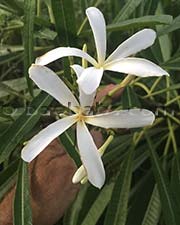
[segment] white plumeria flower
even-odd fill
[[[105,173],[103,164],[99,153],[91,135],[85,123],[104,128],[129,128],[140,127],[152,124],[154,120],[154,114],[150,111],[143,109],[122,110],[95,115],[88,115],[85,105],[90,107],[92,106],[94,94],[90,95],[86,95],[81,89],[80,92],[80,101],[79,103],[72,93],[59,77],[51,70],[47,67],[33,64],[29,70],[30,77],[36,84],[40,89],[46,92],[52,96],[60,103],[64,106],[70,108],[74,114],[66,117],[55,122],[51,124],[41,131],[29,141],[22,151],[21,156],[25,161],[30,162],[53,140],[74,124],[76,123],[77,135],[77,142],[80,155],[83,164],[86,169],[87,173],[88,179],[94,186],[101,188],[104,183],[105,179]],[[84,72],[82,67],[76,65],[73,68],[79,76]]]
[[[140,58],[128,57],[132,55],[151,46],[154,42],[156,37],[155,31],[151,29],[144,29],[136,33],[121,44],[117,47],[115,51],[106,59],[106,26],[103,14],[102,15],[101,11],[94,7],[89,7],[86,11],[87,16],[91,27],[93,32],[97,53],[97,60],[96,60],[86,53],[81,50],[76,48],[66,47],[59,47],[55,49],[48,52],[41,57],[37,58],[35,63],[41,65],[45,65],[58,59],[63,57],[70,56],[75,56],[83,58],[89,62],[94,66],[85,69],[81,77],[76,80],[86,94],[90,94],[95,91],[98,87],[102,78],[104,70],[106,70],[129,74],[135,75],[140,77],[157,76],[168,75],[167,72],[157,65],[148,60]]]

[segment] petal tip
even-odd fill
[[[48,64],[54,60],[51,60],[50,56],[47,54],[50,52],[45,53],[45,54],[41,56],[36,58],[35,60],[35,64],[38,65],[43,66]]]
[[[23,160],[24,161],[28,163],[30,163],[32,161],[26,154],[22,149],[21,156],[21,157]]]
[[[79,183],[80,182],[76,177],[75,173],[72,179],[72,183],[75,184]]]
[[[143,113],[147,115],[148,113],[148,119],[149,123],[146,125],[152,125],[155,119],[155,115],[152,111],[145,109],[143,109]]]
[[[99,189],[101,189],[103,186],[105,182],[105,176],[106,178],[104,167],[101,174],[101,175],[96,177],[95,179],[95,177],[91,178],[93,177],[88,177],[88,179],[92,185]]]
[[[150,125],[152,125],[154,123],[155,119],[155,115],[152,111],[151,113],[151,117],[152,115]]]
[[[105,178],[102,182],[95,183],[93,184],[96,188],[101,189],[103,186],[105,182]]]
[[[145,31],[154,36],[155,38],[156,36],[156,31],[150,28],[146,28],[142,30]]]
[[[41,63],[40,64],[41,58],[42,57],[38,57],[37,59],[36,57],[35,64],[40,65]]]
[[[94,11],[98,12],[96,11],[100,12],[101,11],[97,8],[92,6],[93,7],[88,7],[86,10],[86,14],[90,13],[88,12],[94,12],[92,11],[96,12]]]
[[[170,76],[170,74],[163,69],[161,67],[161,71],[158,76]]]
[[[28,70],[29,74],[31,71],[31,70],[37,66],[36,64],[31,64],[31,65]]]

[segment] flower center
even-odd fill
[[[103,66],[104,68],[104,63],[97,63],[95,66],[96,69],[102,69],[100,68],[104,69]]]
[[[86,120],[86,116],[83,108],[79,108],[76,114],[76,120],[79,121],[85,121]]]

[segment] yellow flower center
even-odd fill
[[[104,68],[104,63],[97,63],[95,66],[96,69],[102,69],[100,68],[104,69],[103,66]]]
[[[86,120],[86,116],[84,111],[86,111],[82,108],[79,108],[77,111],[76,116],[76,120],[79,121],[85,121]]]

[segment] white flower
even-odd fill
[[[87,172],[88,179],[95,187],[101,188],[105,180],[105,173],[103,164],[99,153],[91,135],[85,123],[104,128],[127,128],[140,127],[152,124],[154,120],[154,114],[148,110],[142,109],[123,110],[106,113],[95,115],[88,115],[88,109],[84,106],[92,106],[94,95],[87,95],[80,89],[80,104],[70,90],[54,72],[47,67],[33,64],[29,70],[30,78],[35,82],[37,86],[55,98],[60,103],[64,106],[70,108],[74,114],[66,117],[55,122],[48,126],[31,139],[23,149],[21,155],[24,160],[28,162],[32,161],[51,141],[60,135],[71,126],[76,123],[77,135],[77,142],[80,155],[83,164]],[[74,68],[79,78],[84,71],[82,67],[76,65]]]
[[[106,70],[129,74],[130,74],[142,77],[153,76],[157,76],[168,75],[168,73],[160,67],[148,60],[140,58],[130,57],[129,56],[133,55],[142,50],[147,48],[153,44],[156,37],[156,33],[151,29],[144,29],[136,33],[131,37],[118,46],[114,52],[106,59],[106,26],[103,14],[98,9],[94,7],[89,7],[86,11],[87,16],[91,27],[93,32],[97,53],[97,61],[91,57],[91,56],[77,48],[65,47],[60,47],[55,49],[48,52],[44,55],[36,59],[35,63],[41,65],[45,65],[53,61],[66,56],[75,56],[83,58],[89,62],[94,66],[85,69],[81,77],[77,81],[85,93],[90,94],[95,91],[98,87],[100,83],[104,70]]]

